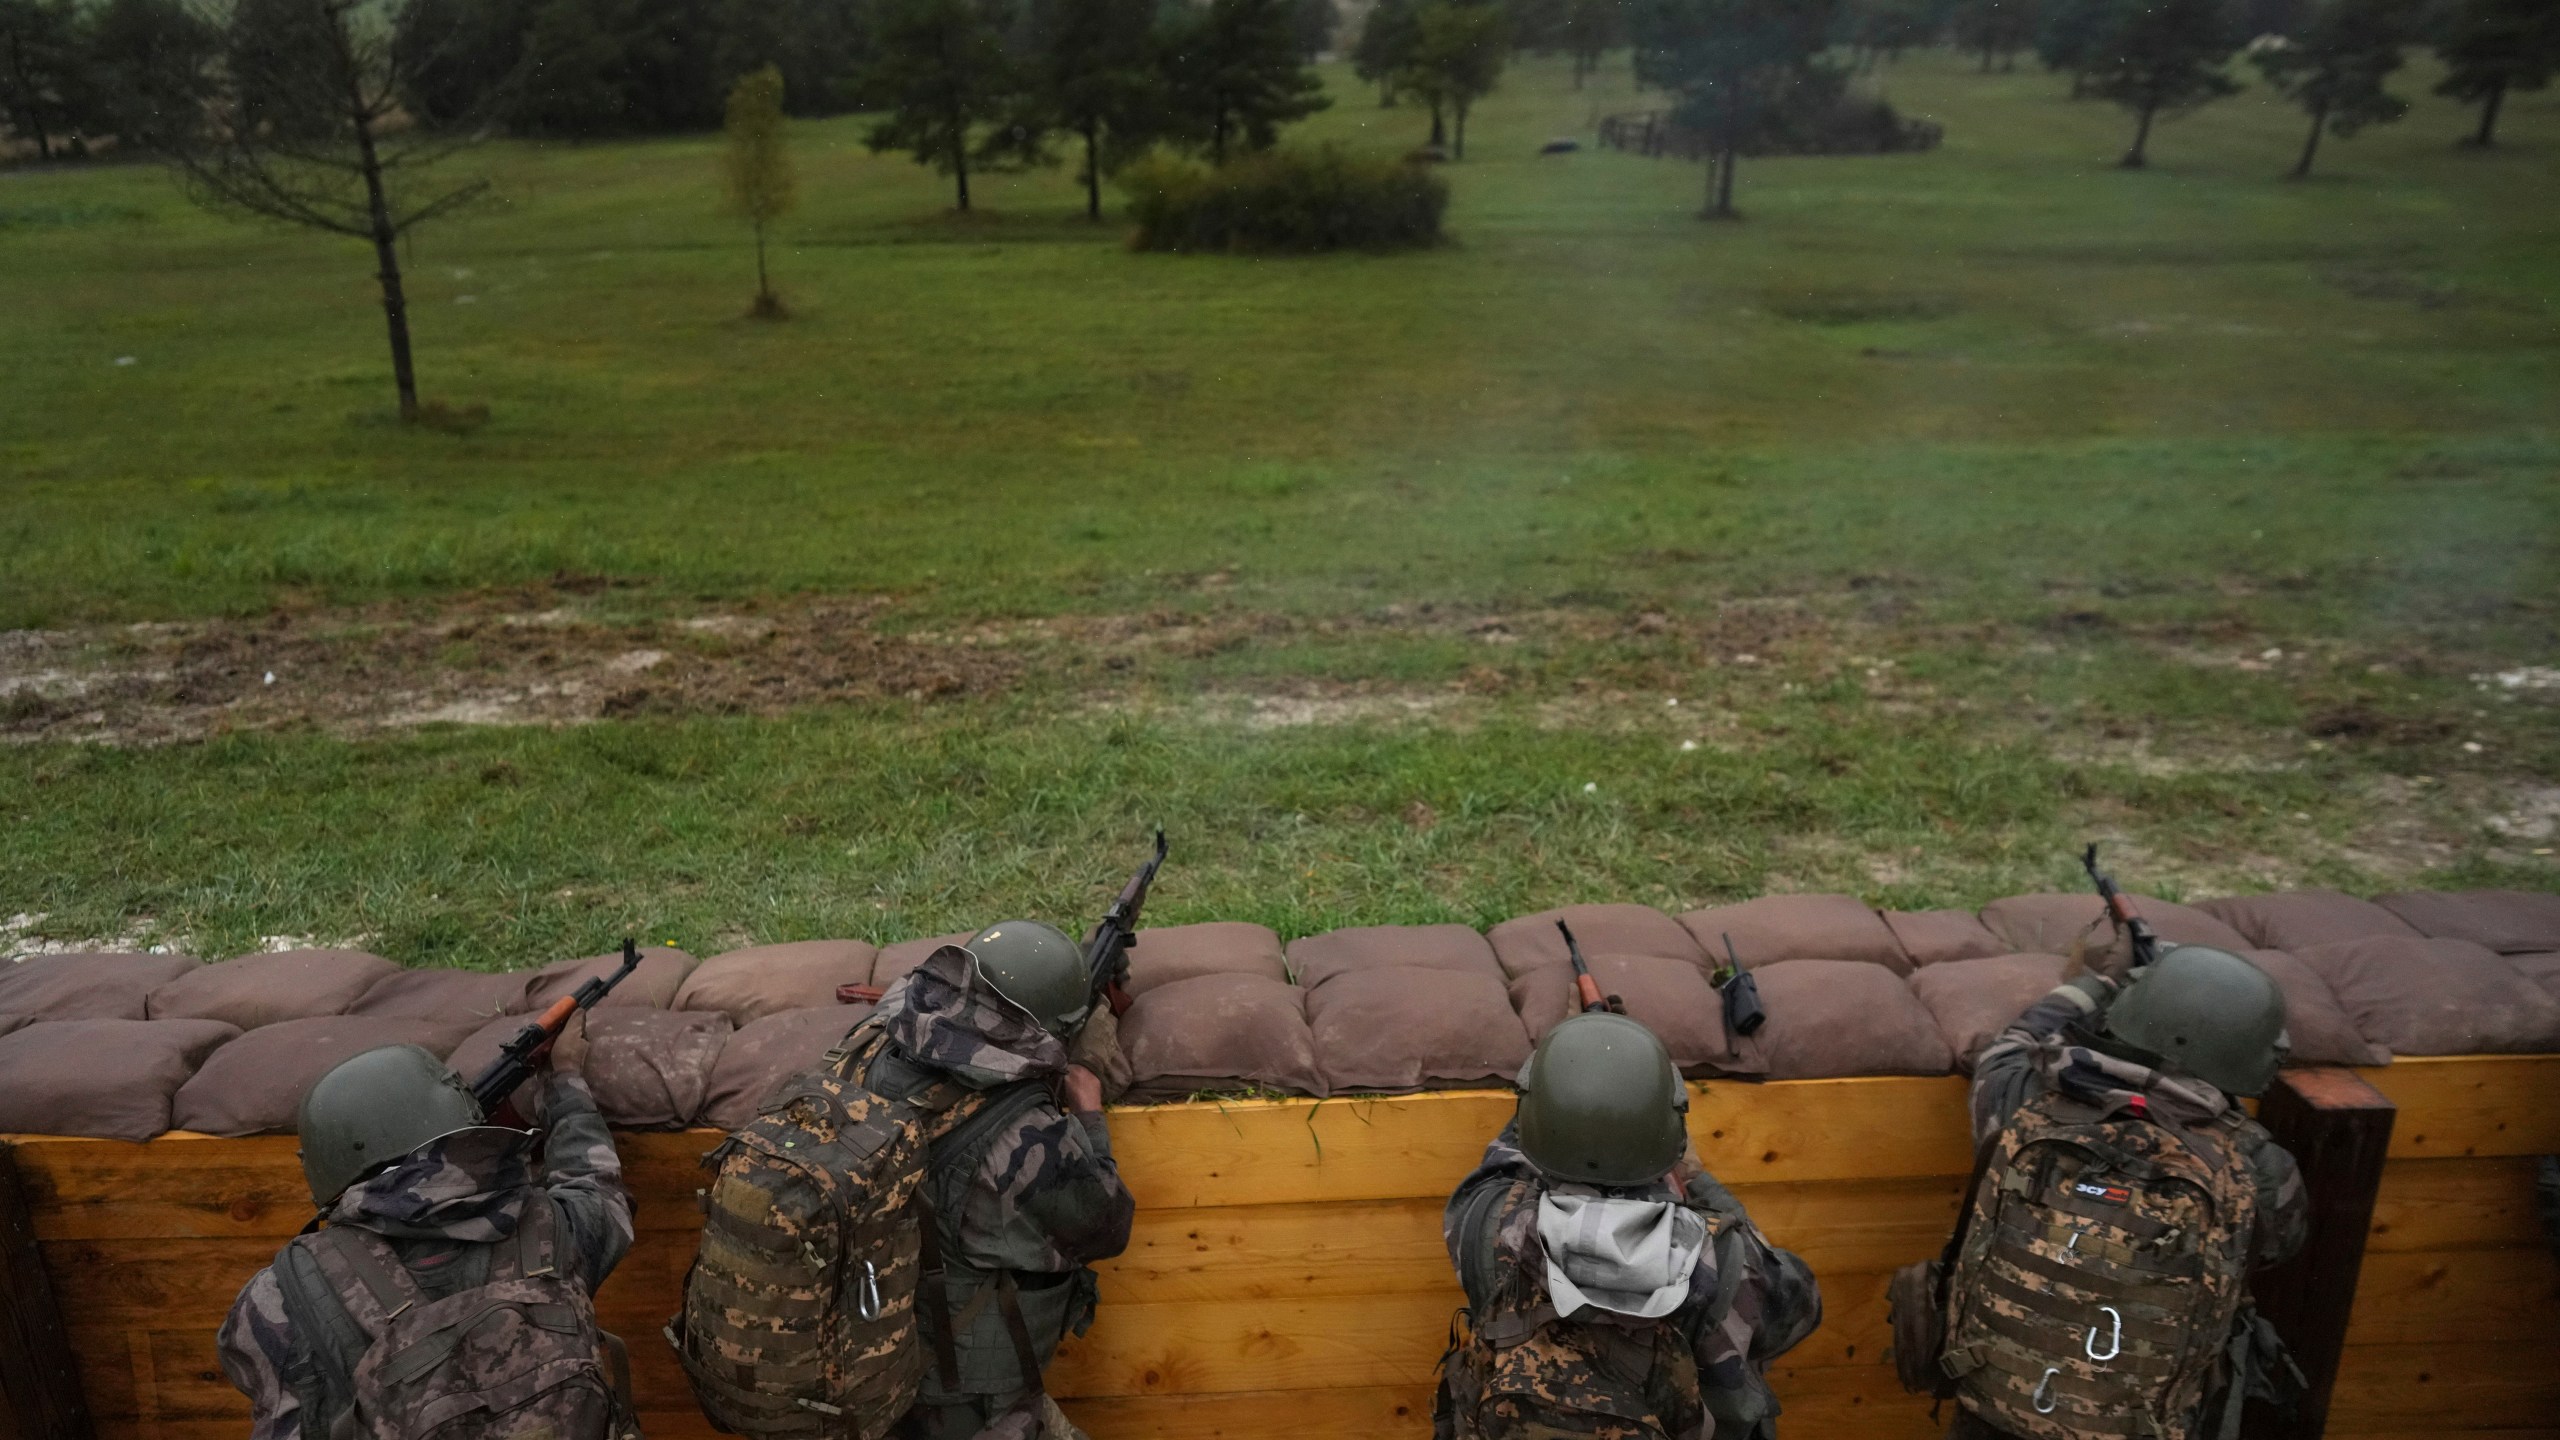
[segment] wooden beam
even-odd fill
[[[36,1235],[29,1202],[10,1146],[0,1142],[0,1440],[88,1440],[92,1432],[85,1397],[67,1332]]]
[[[2289,1418],[2255,1405],[2247,1433],[2273,1440],[2319,1440],[2325,1432],[2396,1112],[2394,1104],[2351,1070],[2318,1068],[2284,1072],[2260,1104],[2259,1120],[2298,1163],[2309,1200],[2309,1234],[2297,1255],[2255,1278],[2251,1289],[2259,1309],[2281,1334],[2307,1381],[2300,1403]]]
[[[2392,1136],[2391,1156],[2395,1159],[2537,1155],[2560,1152],[2560,1105],[2549,1104],[2549,1097],[2560,1093],[2560,1054],[2401,1058],[2390,1065],[2356,1072],[2409,1117]]]

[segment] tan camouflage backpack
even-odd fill
[[[1590,1310],[1562,1319],[1548,1296],[1542,1266],[1516,1262],[1507,1268],[1500,1291],[1477,1316],[1462,1310],[1454,1323],[1434,1409],[1434,1440],[1685,1440],[1708,1430],[1708,1408],[1701,1377],[1679,1313],[1649,1320]],[[1732,1306],[1744,1266],[1734,1243],[1740,1236],[1710,1214],[1710,1240],[1717,1252],[1718,1289],[1709,1301],[1704,1324],[1718,1324]],[[1533,1190],[1523,1183],[1506,1198],[1513,1203]]]
[[[2180,1435],[2215,1379],[2242,1304],[2256,1218],[2256,1190],[2247,1158],[2234,1140],[2235,1113],[2202,1127],[2172,1126],[2137,1117],[2110,1118],[2056,1090],[2024,1104],[1992,1144],[1947,1278],[1944,1364],[1960,1403],[2006,1434],[2043,1440]]]
[[[707,1417],[722,1430],[749,1436],[877,1440],[914,1404],[923,1362],[921,1338],[948,1345],[949,1317],[917,1311],[942,1302],[935,1226],[922,1186],[932,1142],[982,1107],[987,1096],[954,1082],[939,1083],[906,1101],[881,1098],[852,1079],[882,1042],[877,1021],[864,1021],[817,1071],[776,1089],[757,1118],[704,1158],[714,1177],[705,1195],[706,1221],[699,1253],[687,1277],[683,1310],[666,1329]]]
[[[639,1434],[628,1399],[627,1362],[617,1341],[600,1330],[584,1285],[559,1271],[555,1207],[546,1199],[535,1200],[512,1238],[488,1247],[486,1279],[438,1298],[426,1291],[386,1240],[360,1228],[337,1225],[301,1241],[352,1328],[348,1353],[361,1354],[352,1369],[353,1434],[377,1440],[636,1440]]]

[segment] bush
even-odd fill
[[[1330,145],[1313,150],[1278,150],[1239,158],[1217,169],[1162,154],[1152,155],[1126,170],[1119,181],[1137,225],[1133,249],[1182,252],[1377,250],[1424,247],[1440,243],[1449,191],[1441,177],[1397,159],[1353,157]]]

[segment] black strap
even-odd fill
[[[1001,1273],[997,1286],[1000,1307],[1024,1377],[1032,1393],[1045,1393],[1041,1366],[1020,1305],[1019,1292],[1014,1273],[1009,1269]]]
[[[941,1252],[938,1218],[921,1184],[914,1192],[911,1201],[917,1211],[921,1243],[921,1266],[917,1291],[918,1319],[933,1349],[943,1390],[957,1393],[960,1383],[954,1326],[948,1311],[946,1272]]]

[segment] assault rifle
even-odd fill
[[[2156,933],[2117,886],[2112,877],[2097,867],[2098,846],[2092,842],[2087,847],[2082,858],[2084,868],[2092,881],[2112,923],[2126,934],[2130,945],[2132,969],[2137,972],[2153,963],[2158,954],[2159,942]]]
[[[484,1117],[500,1124],[522,1119],[511,1110],[510,1098],[544,1061],[556,1039],[579,1012],[590,1009],[639,966],[641,957],[633,939],[625,938],[621,966],[609,975],[587,979],[569,995],[559,998],[503,1045],[500,1056],[469,1087]]]
[[[1560,918],[1555,924],[1566,942],[1582,1013],[1601,1011],[1624,1015],[1626,1008],[1622,998],[1613,994],[1604,997],[1569,926]]]
[[[1157,829],[1152,857],[1134,874],[1087,938],[1083,956],[1089,979],[1087,1014],[1096,1004],[1108,1003],[1115,1016],[1125,1013],[1132,1000],[1126,988],[1128,969],[1127,950],[1135,943],[1139,919],[1154,880],[1167,855],[1168,844],[1163,829]]]
[[[1721,995],[1729,1042],[1734,1036],[1750,1036],[1765,1024],[1766,1014],[1754,975],[1740,966],[1735,945],[1728,931],[1721,936],[1728,954],[1728,965],[1712,982]]]

